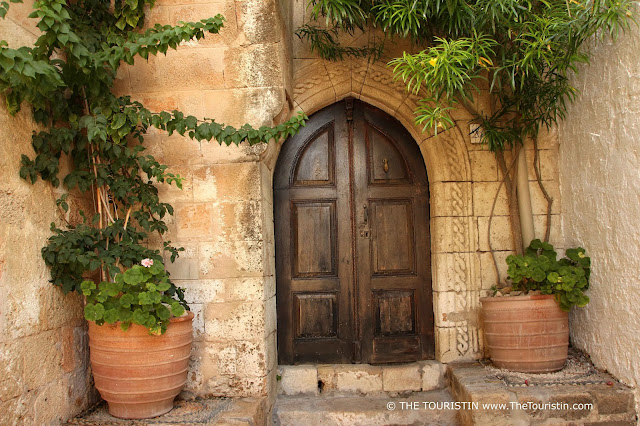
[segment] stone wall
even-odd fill
[[[56,424],[78,414],[95,398],[87,369],[88,359],[86,326],[82,312],[82,298],[72,295],[65,296],[48,282],[49,272],[40,256],[40,250],[50,234],[49,223],[61,221],[55,206],[56,195],[49,185],[40,181],[33,186],[19,178],[20,154],[32,152],[30,143],[33,126],[27,105],[15,118],[6,112],[2,98],[0,109],[0,262],[0,327],[0,424]],[[33,44],[37,31],[26,18],[31,9],[31,2],[24,5],[12,4],[7,19],[0,21],[0,39],[8,40],[10,48]]]
[[[640,63],[636,49],[640,41],[640,32],[636,26],[616,43],[605,42],[593,47],[594,57],[590,66],[583,66],[573,83],[581,93],[579,100],[570,108],[566,119],[560,127],[560,180],[563,199],[563,225],[567,246],[583,245],[592,259],[592,271],[589,295],[591,301],[587,307],[574,310],[570,323],[572,343],[588,352],[597,367],[606,369],[623,382],[636,388],[640,385],[640,333],[640,274],[640,250],[638,224],[640,209]],[[640,401],[638,392],[635,401]]]
[[[176,263],[167,267],[176,283],[186,289],[186,298],[195,314],[195,342],[187,390],[198,395],[255,396],[275,395],[275,375],[276,319],[271,174],[262,162],[264,146],[218,146],[216,142],[202,144],[177,135],[156,132],[148,134],[149,152],[185,179],[183,191],[172,187],[159,187],[161,198],[175,206],[175,216],[170,220],[168,240],[186,249]],[[221,13],[227,19],[219,35],[208,35],[203,41],[183,43],[178,49],[122,69],[118,83],[118,91],[130,93],[153,111],[180,109],[186,114],[214,118],[219,122],[237,126],[249,122],[254,126],[269,125],[288,117],[289,112],[285,87],[290,70],[286,46],[282,39],[287,8],[274,1],[223,1],[159,0],[149,15],[148,25],[201,20]]]

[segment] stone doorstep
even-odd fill
[[[462,425],[519,425],[542,424],[582,425],[637,425],[633,391],[605,373],[601,373],[612,385],[602,384],[590,384],[546,386],[507,386],[478,363],[454,363],[447,366],[447,379],[453,396],[457,402],[473,402],[479,404],[479,409],[461,409],[458,413],[458,419]],[[547,403],[592,404],[594,408],[582,410],[544,409],[523,408],[525,402],[540,405]],[[482,403],[491,404],[506,404],[507,409],[483,408]],[[521,404],[519,408],[515,403]]]
[[[69,421],[66,425],[105,426],[192,426],[200,425],[232,426],[261,426],[267,424],[267,398],[197,398],[190,400],[175,400],[174,409],[166,414],[155,418],[142,420],[126,420],[113,417],[109,414],[106,403],[102,402],[79,416]]]
[[[444,388],[445,384],[445,365],[437,361],[429,360],[407,364],[395,365],[376,365],[362,364],[310,365],[278,366],[278,395],[335,395],[346,394],[365,395],[381,393],[386,393],[391,395],[412,392],[424,392]]]
[[[335,425],[352,426],[399,425],[457,425],[456,411],[450,408],[454,402],[451,394],[446,388],[427,392],[414,392],[406,396],[391,397],[387,395],[368,396],[286,395],[278,395],[273,411],[273,426],[331,426]]]

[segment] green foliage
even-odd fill
[[[523,256],[509,255],[506,260],[508,267],[508,274],[512,282],[514,289],[527,292],[538,290],[543,294],[553,294],[563,310],[568,311],[574,306],[583,307],[589,302],[589,298],[583,293],[589,288],[590,266],[590,258],[586,256],[583,248],[574,248],[566,250],[566,257],[558,260],[557,255],[552,245],[536,239],[532,241]]]
[[[437,132],[455,125],[448,111],[457,107],[466,108],[481,128],[481,135],[491,151],[503,151],[537,134],[541,126],[551,126],[565,116],[567,104],[576,98],[577,90],[569,84],[569,77],[580,63],[588,62],[590,57],[586,42],[595,35],[609,35],[614,39],[635,20],[632,12],[633,0],[524,0],[311,0],[312,19],[324,18],[329,28],[351,32],[371,26],[382,28],[386,37],[409,37],[421,50],[414,54],[406,53],[391,61],[397,79],[404,80],[408,90],[417,93],[422,89],[423,101],[417,112],[417,122]],[[347,55],[362,56],[363,48],[353,53],[341,50],[336,37],[319,37],[303,32],[303,36],[322,58],[338,61]],[[474,102],[480,82],[489,90],[491,108],[483,111],[477,110]]]
[[[205,35],[218,33],[225,23],[221,15],[194,22],[180,22],[177,26],[159,25],[143,30],[145,8],[153,7],[154,0],[118,0],[111,2],[92,0],[37,0],[30,15],[41,32],[34,46],[11,47],[0,39],[0,90],[11,114],[16,114],[24,103],[28,103],[34,118],[41,130],[32,134],[33,155],[22,154],[20,176],[31,183],[41,179],[69,191],[81,191],[94,201],[94,211],[73,210],[73,217],[82,217],[62,228],[52,224],[52,235],[41,252],[51,271],[51,281],[65,292],[76,291],[88,295],[87,317],[98,322],[131,321],[148,326],[153,331],[163,330],[170,315],[186,307],[182,291],[170,282],[164,270],[144,269],[137,265],[141,259],[151,259],[159,266],[165,257],[173,261],[182,249],[163,241],[162,251],[149,248],[148,241],[153,233],[164,235],[168,229],[164,219],[173,213],[173,207],[159,199],[156,184],[182,185],[182,178],[170,171],[145,150],[144,136],[151,127],[171,133],[177,133],[199,141],[213,141],[227,145],[268,143],[295,134],[307,118],[302,113],[277,126],[254,128],[247,124],[237,128],[208,119],[186,116],[180,111],[151,111],[126,95],[118,96],[113,93],[114,82],[120,66],[177,48],[182,42],[202,39]],[[63,213],[71,213],[75,206],[64,193],[56,203]],[[101,275],[97,293],[92,292],[86,277]],[[141,282],[149,286],[145,292],[128,288]],[[0,1],[0,17],[5,17],[9,4]],[[71,167],[60,168],[63,156],[70,161]],[[129,292],[136,297],[129,301]]]
[[[161,261],[155,260],[151,263],[149,258],[144,260],[148,267],[136,265],[117,275],[113,281],[104,281],[97,285],[93,281],[87,280],[81,282],[80,290],[86,298],[86,304],[84,310],[86,319],[100,325],[107,323],[112,324],[119,322],[122,329],[126,331],[133,322],[149,329],[150,334],[160,334],[164,333],[171,317],[179,317],[184,314],[186,306],[175,300],[174,295],[175,288],[171,283]]]

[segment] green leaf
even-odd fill
[[[105,311],[104,306],[100,303],[94,304],[87,304],[84,309],[85,318],[89,321],[98,321],[102,319]]]

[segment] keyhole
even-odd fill
[[[389,166],[388,159],[384,158],[386,159],[383,159],[383,169],[385,173],[387,173],[389,169]]]

